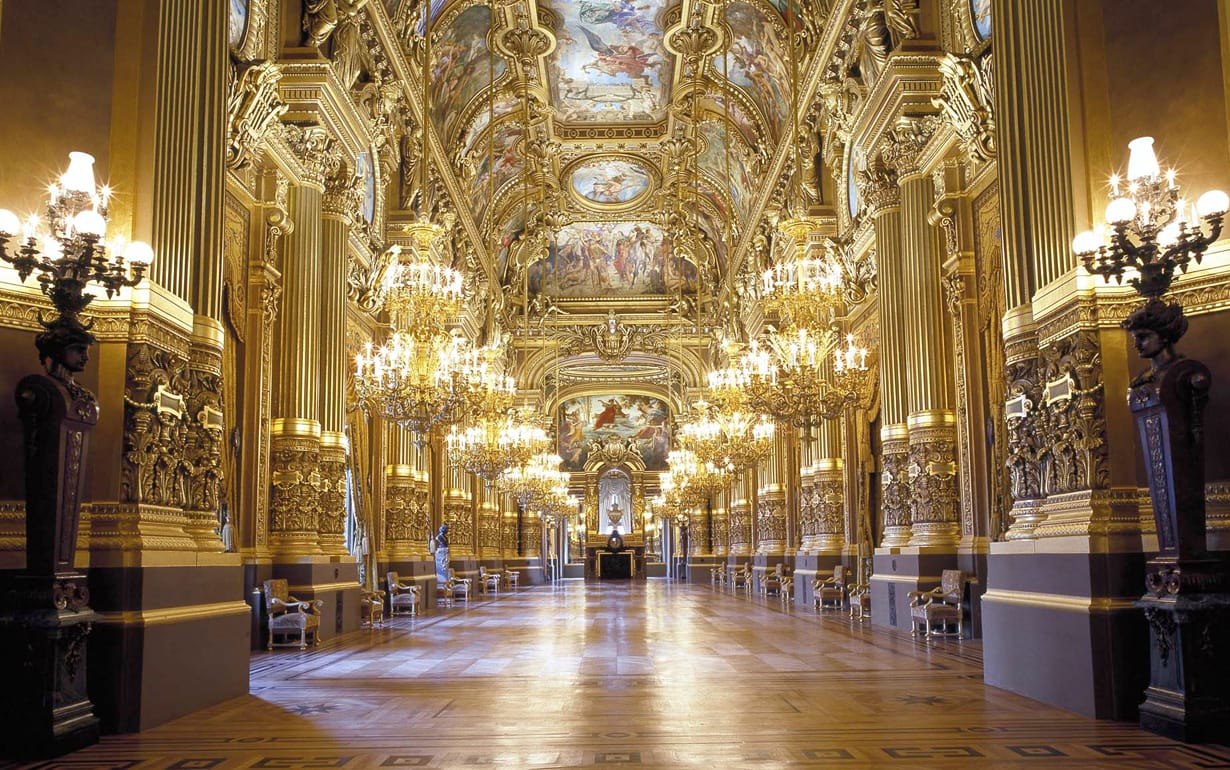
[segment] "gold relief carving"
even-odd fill
[[[932,99],[932,105],[941,110],[942,115],[961,139],[965,150],[972,162],[979,163],[996,158],[995,131],[989,60],[983,69],[971,57],[949,53],[939,60],[939,70],[943,79],[939,96]]]
[[[480,508],[479,517],[479,547],[484,553],[500,549],[501,518],[500,513],[497,509]]]
[[[818,523],[814,482],[808,470],[804,470],[800,485],[799,500],[799,527],[801,538],[801,543],[807,545],[817,532],[817,523]]]
[[[910,431],[907,474],[910,480],[912,537],[910,545],[931,545],[954,544],[959,540],[956,448],[953,428],[924,428]]]
[[[1106,488],[1109,478],[1101,357],[1096,330],[1081,330],[1044,348],[1041,352],[1042,372],[1046,385],[1042,393],[1043,439],[1041,443],[1041,460],[1043,491],[1048,495],[1085,490]]]
[[[219,492],[222,482],[222,441],[225,427],[223,409],[222,374],[214,369],[215,363],[220,365],[221,350],[195,345],[193,352],[193,360],[188,369],[187,410],[184,416],[185,440],[183,464],[186,476],[186,505],[190,522],[190,532],[204,549],[216,550],[221,543],[215,530],[218,526]]]
[[[878,286],[877,249],[873,247],[859,253],[854,249],[838,249],[838,262],[841,273],[843,297],[848,305],[852,306],[862,303],[876,293]]]
[[[121,483],[121,501],[182,508],[186,504],[187,467],[185,463],[185,452],[188,435],[185,398],[181,395],[189,386],[187,363],[183,356],[145,344],[130,344],[127,360],[127,375]]]
[[[233,169],[241,169],[250,166],[257,155],[268,131],[289,108],[282,101],[279,94],[281,71],[274,62],[264,61],[245,67],[237,77],[232,76],[227,100],[228,130],[226,152],[226,164]],[[249,6],[262,6],[263,2],[254,2]]]
[[[712,515],[713,549],[715,554],[722,555],[729,553],[730,538],[729,525],[729,513],[724,509],[716,509]]]
[[[272,446],[271,467],[271,534],[288,545],[297,543],[314,544],[319,524],[321,481],[319,439],[305,436],[274,435],[271,439]]]
[[[329,41],[341,22],[353,22],[353,18],[364,8],[368,0],[304,0],[301,26],[303,33],[303,46],[320,47]]]
[[[1224,480],[1206,483],[1207,532],[1225,532],[1230,531],[1230,481]]]
[[[453,501],[445,503],[444,510],[444,517],[449,526],[449,535],[450,543],[455,553],[462,554],[472,554],[475,546],[475,535],[471,507],[469,501]]]
[[[908,474],[909,456],[909,439],[904,438],[885,438],[882,443],[881,474],[882,503],[884,532],[881,545],[886,546],[894,546],[905,545],[909,540],[909,529],[911,521],[910,498],[910,479]]]
[[[969,417],[969,362],[966,349],[965,334],[964,301],[966,289],[965,278],[955,274],[944,278],[945,304],[953,320],[954,357],[956,369],[956,422],[958,434],[958,446],[964,450],[959,452],[961,493],[960,508],[962,533],[972,535],[974,531],[974,494],[972,478],[973,474]]]
[[[738,553],[743,554],[748,552],[751,542],[751,531],[750,510],[744,506],[735,506],[730,510],[729,535],[729,546],[731,553]]]
[[[844,535],[844,507],[843,480],[841,472],[826,471],[818,474],[813,491],[813,496],[817,522],[816,534],[822,537],[826,535],[837,536],[836,540],[840,541]],[[831,544],[834,538],[829,537],[827,543],[820,543],[821,547]]]
[[[259,422],[255,486],[259,491],[267,488],[270,469],[272,394],[272,357],[274,329],[280,306],[282,287],[267,276],[260,286],[260,320],[262,327],[260,339]],[[268,530],[269,496],[259,492],[256,496],[256,543],[258,547],[266,547],[268,540]]]
[[[897,172],[887,164],[881,156],[868,160],[865,168],[858,170],[857,177],[860,198],[864,200],[872,217],[882,211],[899,207],[900,203],[900,188]]]
[[[786,537],[786,522],[785,501],[775,496],[762,495],[758,500],[757,513],[757,527],[759,544],[762,548],[768,544],[784,544]]]
[[[344,448],[322,446],[319,455],[319,473],[320,479],[319,502],[319,534],[339,540],[344,534],[346,512],[345,503],[345,473],[346,461]]]
[[[339,154],[331,154],[324,178],[324,194],[322,200],[322,209],[323,213],[338,217],[349,224],[364,221],[361,213],[364,195],[363,188],[364,180],[355,173],[351,166],[344,161]]]
[[[336,152],[333,139],[325,128],[314,125],[283,124],[282,135],[285,142],[301,165],[304,173],[303,182],[323,187],[325,176],[333,164]]]
[[[881,147],[880,153],[886,163],[896,171],[898,176],[905,176],[917,173],[919,157],[938,127],[938,119],[934,116],[928,115],[919,117],[899,117],[889,132],[887,139]]]
[[[388,475],[386,479],[385,498],[385,541],[391,546],[396,543],[412,543],[418,541],[413,524],[418,505],[412,480],[408,478]],[[426,532],[421,537],[422,541],[426,542]]]
[[[93,503],[90,507],[89,548],[94,551],[137,550],[187,551],[197,550],[199,544],[184,532],[188,519],[180,508],[133,503]]]
[[[538,59],[552,51],[556,45],[552,35],[540,28],[530,26],[528,17],[523,13],[518,13],[515,26],[503,31],[496,39],[496,51],[518,64],[518,70],[522,78],[532,78],[536,70]]]
[[[226,200],[223,235],[225,302],[226,320],[231,331],[241,344],[245,341],[247,305],[247,281],[246,277],[249,236],[249,211],[229,193]]]

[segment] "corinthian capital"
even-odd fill
[[[286,144],[303,168],[305,182],[323,187],[325,175],[336,158],[333,139],[323,127],[312,125],[301,126],[296,124],[284,124],[283,137]]]
[[[919,156],[933,135],[938,125],[938,121],[933,115],[918,117],[899,117],[882,146],[881,153],[885,160],[892,165],[900,176],[904,176],[917,173]]]
[[[857,182],[861,198],[865,201],[872,217],[879,211],[900,206],[900,190],[897,172],[884,161],[883,157],[876,157],[868,162],[865,168],[858,171]]]

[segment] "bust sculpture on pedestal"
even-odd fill
[[[443,582],[447,580],[450,565],[449,544],[447,535],[448,531],[448,524],[442,524],[434,538],[435,546],[435,556],[436,574],[437,580]]]

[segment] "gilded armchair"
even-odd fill
[[[711,569],[711,585],[716,588],[720,588],[724,585],[726,577],[726,568],[724,564],[721,564]]]
[[[485,594],[489,592],[498,593],[502,580],[502,576],[499,571],[490,571],[484,566],[479,566],[479,578],[481,591]]]
[[[361,589],[361,624],[373,628],[378,625],[383,627],[384,621],[384,601],[385,591]]]
[[[289,595],[288,581],[284,579],[272,579],[264,582],[265,601],[268,618],[268,649],[272,650],[274,646],[298,646],[301,650],[307,648],[307,639],[310,634],[315,645],[320,642],[320,613],[323,606],[323,600],[301,601]],[[280,636],[285,639],[297,635],[299,640],[277,642],[274,638]]]
[[[912,631],[918,632],[920,624],[923,635],[929,638],[939,636],[963,637],[963,603],[965,587],[968,579],[964,572],[957,570],[943,570],[941,577],[941,585],[929,591],[917,591],[909,592]],[[955,624],[955,631],[951,629]]]
[[[871,608],[870,583],[852,583],[848,586],[849,616],[860,621],[870,616]]]
[[[749,590],[752,583],[752,571],[749,563],[746,562],[742,565],[737,565],[730,574],[727,583],[733,590],[742,587]]]
[[[419,587],[415,584],[401,583],[398,572],[390,571],[386,577],[390,600],[390,616],[396,616],[400,614],[413,616],[417,614],[417,609],[420,591]]]
[[[813,582],[813,604],[817,609],[834,608],[840,610],[845,606],[846,594],[847,569],[842,565],[835,565],[832,576],[827,578],[817,577]]]
[[[771,571],[767,569],[759,578],[759,589],[761,594],[767,597],[771,593],[780,593],[783,579],[787,577],[782,564],[778,562]]]
[[[450,605],[452,600],[459,599],[468,603],[471,592],[471,580],[468,578],[463,578],[457,577],[454,568],[450,567],[447,574],[447,583],[449,587],[450,595]]]

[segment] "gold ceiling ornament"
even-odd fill
[[[624,325],[613,310],[609,310],[605,323],[586,326],[575,325],[563,328],[558,332],[557,337],[561,343],[561,354],[573,355],[591,352],[607,363],[616,363],[624,360],[633,352],[638,350],[655,354],[666,354],[667,327],[659,325]]]
[[[545,430],[537,426],[518,422],[511,416],[483,416],[465,429],[454,426],[446,438],[449,459],[451,464],[460,466],[492,485],[506,469],[527,464],[534,456],[546,452],[550,444],[550,439]]]

